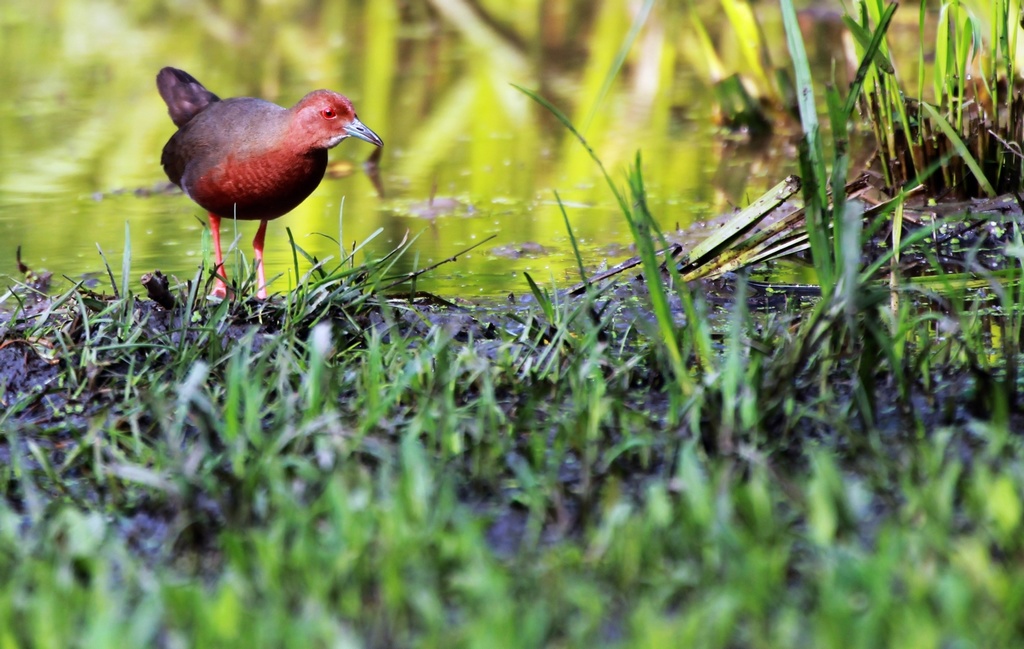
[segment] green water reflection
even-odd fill
[[[742,205],[792,170],[784,155],[781,164],[725,143],[711,123],[711,95],[689,39],[687,11],[703,10],[712,29],[717,3],[657,3],[613,83],[603,86],[641,2],[579,0],[479,2],[483,14],[458,0],[303,2],[111,2],[4,0],[0,16],[0,276],[16,276],[15,249],[19,244],[29,264],[72,277],[103,269],[97,246],[119,270],[128,224],[135,275],[157,268],[187,279],[200,261],[203,212],[181,194],[137,195],[166,181],[159,163],[161,148],[174,129],[154,85],[155,72],[165,64],[187,69],[219,96],[256,95],[290,105],[313,88],[328,87],[349,95],[363,120],[386,142],[381,164],[385,194],[380,198],[360,168],[373,147],[351,139],[331,152],[332,163],[349,163],[350,174],[328,179],[299,209],[271,223],[267,237],[267,275],[286,274],[271,287],[281,291],[295,282],[285,229],[290,227],[299,245],[321,258],[339,255],[337,239],[348,247],[380,228],[384,231],[366,248],[376,255],[391,249],[409,231],[420,235],[403,268],[433,264],[495,233],[498,238],[426,278],[419,287],[468,297],[526,290],[521,272],[564,285],[576,280],[575,263],[553,190],[560,192],[589,264],[615,263],[628,255],[628,230],[588,155],[546,114],[511,84],[537,89],[574,118],[614,176],[620,179],[638,149],[642,150],[653,210],[671,228]],[[784,44],[774,7],[763,8],[762,23],[782,62]],[[226,241],[237,232],[240,249],[248,256],[256,224],[224,225]],[[515,256],[526,243],[538,243],[544,251]]]

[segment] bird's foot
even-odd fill
[[[217,279],[210,293],[209,297],[221,300],[227,299],[230,293],[225,282],[224,281]]]

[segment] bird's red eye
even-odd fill
[[[337,117],[336,111],[333,108],[329,107],[325,108],[321,111],[322,116],[326,119],[333,119]]]

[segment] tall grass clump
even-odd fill
[[[912,182],[923,182],[932,196],[963,198],[990,196],[1020,189],[1024,161],[1011,144],[1023,139],[1024,101],[1014,87],[1017,61],[1019,3],[1012,0],[995,0],[990,9],[991,27],[986,48],[983,20],[958,0],[941,4],[933,50],[921,39],[913,88],[909,89],[885,43],[875,55],[879,62],[865,76],[865,94],[861,106],[871,125],[879,155],[881,170],[892,192]],[[844,18],[860,56],[866,51],[872,31],[877,31],[890,7],[881,0],[862,0],[855,5],[855,15]],[[920,33],[924,36],[930,4],[923,1],[918,6]],[[931,71],[931,83],[926,83],[926,72]],[[929,51],[934,52],[934,60],[928,61]],[[936,165],[937,173],[928,173]]]

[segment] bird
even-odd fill
[[[156,77],[158,91],[166,104],[172,121],[178,128],[162,149],[161,164],[169,179],[192,200],[207,211],[215,255],[215,282],[211,294],[215,298],[227,298],[220,234],[221,219],[260,220],[253,244],[257,278],[257,299],[267,298],[263,253],[267,223],[293,210],[319,186],[328,164],[328,150],[351,136],[383,148],[383,140],[359,120],[350,100],[337,92],[322,89],[311,92],[289,109],[259,98],[243,97],[220,99],[190,74],[173,67],[163,67]]]

